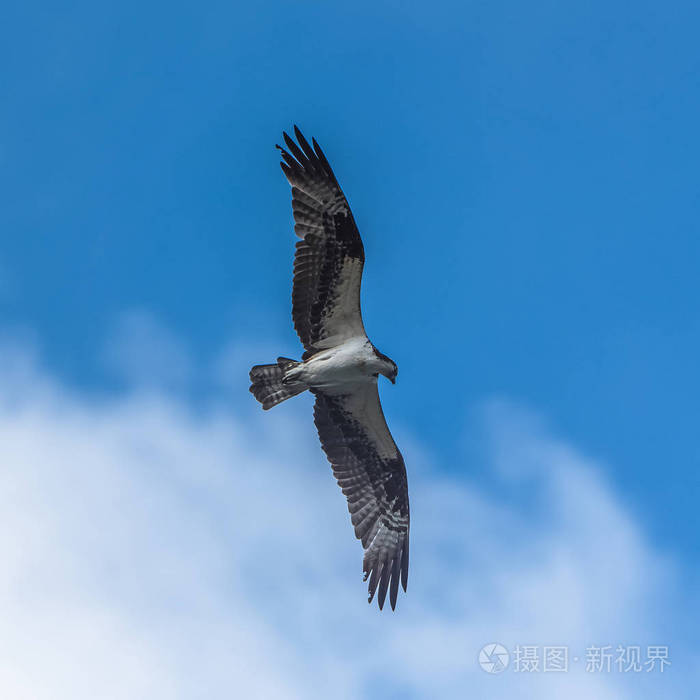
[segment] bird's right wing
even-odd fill
[[[314,139],[312,148],[295,125],[295,134],[299,145],[284,132],[284,138],[288,151],[278,146],[284,161],[281,166],[292,188],[292,202],[296,233],[302,240],[297,243],[294,265],[293,306],[292,314],[295,328],[307,352],[305,358],[320,350],[338,345],[350,338],[365,335],[360,306],[360,290],[364,259],[363,245],[348,203],[323,152]]]

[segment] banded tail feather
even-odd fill
[[[306,386],[299,383],[284,383],[285,373],[301,363],[288,358],[279,357],[276,364],[257,365],[252,367],[250,371],[251,386],[249,390],[262,405],[264,410],[268,410],[274,406],[306,390]]]

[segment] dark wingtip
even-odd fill
[[[283,132],[283,137],[285,142],[288,147],[292,150],[296,147],[296,143],[294,141],[287,133],[288,132]]]
[[[297,139],[299,145],[306,158],[313,162],[313,160],[317,157],[315,153],[304,136],[299,128],[295,124],[294,129],[295,135]]]
[[[401,566],[401,583],[403,588],[406,593],[407,589],[407,585],[409,564],[409,547],[408,532],[406,538],[403,545],[402,559]]]
[[[312,137],[312,142],[315,153],[317,158],[320,162],[325,172],[331,179],[338,186],[337,180],[329,163],[323,151],[317,141]]]
[[[308,156],[306,153],[306,148],[303,146],[307,145],[308,147],[308,143],[302,133],[298,126],[295,123],[294,128],[294,133],[297,141],[302,150]]]

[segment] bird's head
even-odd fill
[[[380,361],[379,373],[384,376],[392,382],[395,385],[398,372],[397,366],[395,362],[375,348],[375,353]]]

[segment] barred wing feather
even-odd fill
[[[361,540],[365,552],[363,564],[365,579],[369,578],[369,603],[377,592],[379,607],[382,609],[388,589],[392,610],[395,606],[400,581],[405,591],[407,585],[409,550],[409,507],[406,472],[404,462],[387,426],[382,410],[376,381],[348,387],[343,394],[314,390],[316,399],[314,416],[322,446],[332,466],[334,474],[346,498],[357,538]]]
[[[310,145],[296,126],[295,133],[298,144],[284,132],[284,139],[288,150],[278,146],[283,159],[281,166],[292,188],[292,202],[296,234],[302,239],[297,243],[294,266],[293,305],[292,314],[295,328],[306,350],[305,358],[317,351],[338,345],[349,338],[365,335],[360,306],[360,290],[364,259],[363,245],[348,203],[325,156],[315,140]]]

